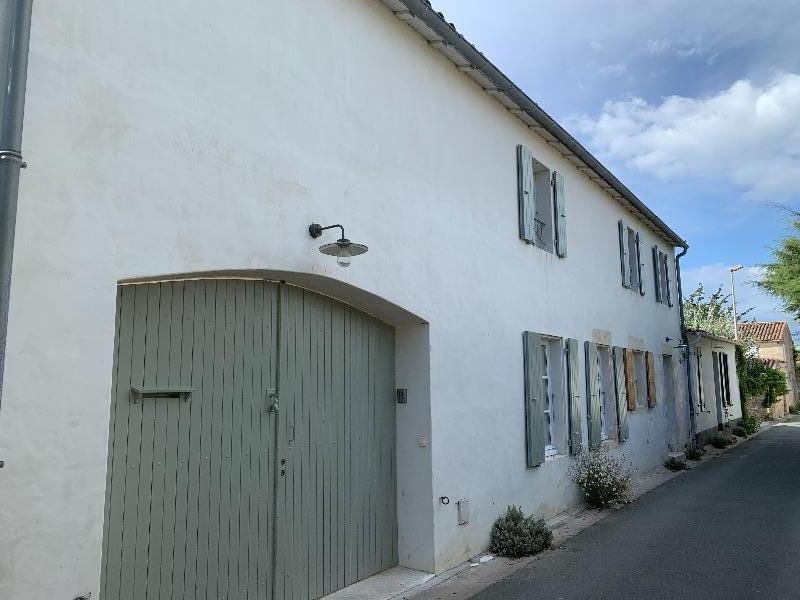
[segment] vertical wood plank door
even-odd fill
[[[118,320],[108,469],[102,588],[103,598],[121,600],[271,598],[273,582],[276,417],[269,410],[266,390],[277,387],[278,286],[264,281],[221,280],[183,281],[121,286],[118,295]]]
[[[276,598],[318,598],[398,564],[397,547],[395,433],[394,330],[388,324],[345,304],[297,287],[281,286],[280,376],[281,410],[279,421],[279,459],[286,474],[278,477],[276,583]]]
[[[317,598],[397,564],[394,374],[394,332],[390,326],[341,302],[302,289],[266,281],[211,279],[126,285],[119,288],[103,546],[102,598],[119,600]],[[272,410],[271,390],[278,391],[277,410]]]

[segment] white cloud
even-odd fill
[[[753,282],[757,280],[762,268],[758,266],[747,266],[735,274],[737,312],[742,313],[749,309],[753,309],[743,317],[746,320],[775,321],[788,321],[791,329],[795,331],[799,329],[800,325],[781,309],[780,303],[776,298],[762,292],[754,286]],[[730,294],[731,290],[729,266],[719,262],[694,268],[682,269],[682,281],[684,296],[687,296],[695,290],[699,284],[703,284],[706,295],[713,293],[721,286],[724,294]]]
[[[571,118],[572,122],[583,135],[588,136],[591,145],[607,158],[624,161],[627,165],[654,174],[663,179],[689,175],[709,179],[725,178],[759,197],[787,196],[800,191],[800,74],[780,74],[763,87],[741,79],[715,95],[697,99],[678,96],[665,97],[659,105],[650,104],[639,98],[605,103],[600,115],[594,118],[587,115]]]
[[[598,73],[602,75],[608,75],[612,76],[621,75],[625,73],[627,69],[626,65],[622,64],[610,64],[602,66],[598,69]]]

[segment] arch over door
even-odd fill
[[[395,489],[393,328],[351,307],[307,290],[265,281],[210,279],[120,286],[111,422],[103,558],[103,597],[124,599],[217,598],[315,598],[397,564]]]

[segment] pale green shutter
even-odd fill
[[[535,217],[533,158],[529,149],[522,145],[517,145],[518,194],[519,230],[520,238],[524,240],[528,243],[534,243],[534,215]]]
[[[640,295],[645,296],[645,291],[643,276],[644,272],[642,259],[641,246],[639,233],[637,232],[635,235],[635,242],[636,254],[638,281],[639,291]]]
[[[665,253],[663,256],[663,263],[662,267],[665,280],[666,294],[666,300],[669,307],[672,307],[673,305],[671,290],[671,285],[669,273],[669,261],[668,257]]]
[[[524,332],[523,336],[525,376],[524,384],[525,390],[526,461],[526,467],[535,467],[543,463],[545,459],[546,433],[546,426],[544,410],[545,405],[543,379],[544,371],[541,336],[537,333],[529,332]]]
[[[655,298],[656,302],[661,303],[663,302],[662,293],[662,286],[661,263],[659,259],[659,254],[658,247],[654,245],[652,248],[653,268],[655,288]]]
[[[628,229],[624,221],[620,220],[618,223],[620,254],[620,262],[622,282],[622,286],[625,288],[631,288],[631,276],[628,245]]]
[[[582,421],[580,398],[581,400],[580,389],[579,356],[580,350],[578,341],[574,339],[568,339],[566,344],[567,350],[568,385],[569,409],[570,441],[571,454],[578,454],[582,449]]]
[[[624,360],[624,349],[616,346],[613,349],[613,361],[615,385],[616,397],[616,411],[618,423],[618,431],[619,441],[626,441],[629,437],[629,431],[627,417],[627,391],[625,379]]]
[[[564,189],[564,177],[559,173],[554,171],[553,180],[556,227],[556,252],[559,257],[566,257],[567,253],[566,214],[566,203]]]
[[[599,355],[596,343],[587,341],[585,344],[586,366],[588,442],[590,448],[596,448],[602,443],[601,432],[600,399],[599,378]]]

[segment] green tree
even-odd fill
[[[786,311],[796,318],[800,318],[800,236],[800,213],[787,209],[791,216],[789,234],[780,240],[777,248],[773,249],[774,262],[763,265],[763,272],[756,284],[759,288],[777,297],[782,303]]]
[[[730,296],[723,293],[721,285],[713,294],[706,297],[704,288],[701,283],[697,289],[684,299],[684,315],[686,327],[690,329],[699,329],[720,337],[734,339],[733,312],[733,307],[729,304]],[[738,315],[739,320],[752,310],[748,309]]]

